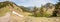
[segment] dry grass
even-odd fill
[[[7,8],[1,8],[0,11],[0,16],[4,16],[5,14],[5,13],[9,11],[9,8],[5,7]]]

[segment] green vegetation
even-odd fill
[[[26,7],[22,6],[18,6],[24,11],[22,12],[32,12],[28,10],[30,10],[30,9]]]
[[[11,3],[8,1],[4,1],[6,2],[0,2],[0,8],[2,8],[7,6]]]
[[[36,10],[37,12],[37,8],[35,7],[34,7],[33,13],[35,17],[37,17]]]
[[[0,2],[0,16],[3,16],[7,13],[5,12],[9,12],[10,11],[8,5],[9,7],[10,2],[8,1],[4,1],[6,2]]]
[[[41,6],[41,7],[39,11],[40,11],[40,13],[36,13],[37,11],[37,9],[35,7],[33,13],[34,13],[33,16],[38,17],[52,17],[50,16],[55,17],[60,16],[60,1],[56,4],[52,6],[55,6],[55,8],[51,16],[51,14],[48,13],[50,12],[46,13],[48,9],[52,8],[51,9],[53,8],[50,6],[50,3],[46,3],[49,5]]]
[[[60,16],[60,0],[59,1],[59,3],[58,1],[56,5],[55,3],[55,9],[52,16],[56,16],[54,17],[59,16]]]

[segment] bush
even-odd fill
[[[37,13],[37,15],[36,16],[34,15],[28,15],[30,16],[39,17],[49,17],[50,15],[45,13],[43,14]]]

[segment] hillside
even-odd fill
[[[15,3],[7,1],[3,2],[0,2],[0,16],[5,14],[7,12],[15,11],[19,13],[22,13],[22,9],[18,7]]]
[[[41,5],[40,12],[41,14],[46,16],[50,16],[53,15],[53,11],[55,10],[55,5],[51,3],[48,3],[46,4],[42,6]]]
[[[4,2],[0,2],[0,7],[1,5],[0,10],[0,22],[7,22],[5,21],[14,22],[25,22],[25,19],[24,21],[25,17],[26,16],[30,13],[26,12],[22,12],[24,11],[18,6],[14,3],[12,2],[6,1]],[[6,20],[7,21],[4,20],[5,18]]]
[[[14,3],[15,2],[6,1],[4,2],[0,2],[0,22],[60,22],[60,17],[44,17],[47,16],[51,16],[52,15],[55,8],[55,6],[56,5],[52,4],[49,3],[45,5],[40,8],[36,8],[36,6],[34,10],[34,7],[32,11],[35,11],[32,13],[24,11],[27,10],[31,10],[33,8],[31,6],[31,9],[29,7],[28,9],[22,6],[19,6]],[[39,17],[27,16],[29,15],[33,15],[33,13],[35,13],[39,16],[41,12],[41,15],[45,16],[43,17]],[[38,15],[38,13],[39,13],[39,14]],[[35,14],[35,16],[36,16],[36,15]]]

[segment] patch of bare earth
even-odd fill
[[[49,17],[51,18],[43,17],[29,17],[28,20],[29,18],[28,22],[60,22],[60,17]]]
[[[7,12],[5,16],[0,17],[0,22],[9,22],[10,18],[10,14]]]
[[[0,22],[60,22],[60,17],[49,17],[51,18],[45,17],[29,17],[31,16],[27,17],[29,16],[25,17],[21,17],[17,15],[8,13],[5,14],[7,15],[0,17]]]

